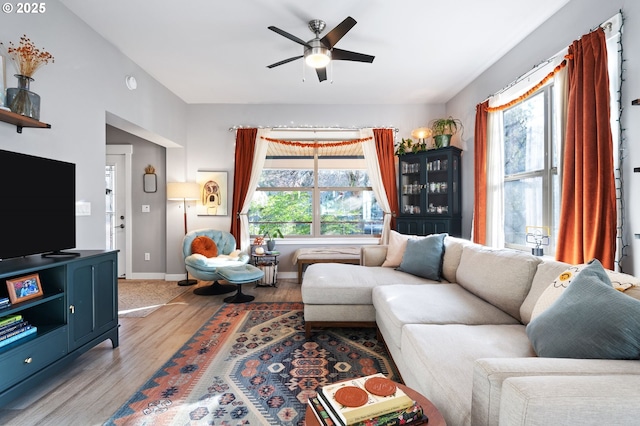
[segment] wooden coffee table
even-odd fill
[[[436,407],[425,397],[416,391],[402,384],[397,383],[397,386],[401,389],[411,398],[419,403],[422,407],[424,413],[428,418],[427,426],[446,426],[446,423],[443,417]],[[314,414],[309,406],[307,406],[305,417],[306,426],[321,426]]]

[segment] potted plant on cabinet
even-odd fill
[[[453,118],[450,116],[447,118],[440,118],[432,120],[430,124],[433,134],[435,144],[437,148],[449,146],[451,137],[456,134],[459,130],[463,131],[463,125],[461,120]]]

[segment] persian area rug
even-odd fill
[[[176,281],[152,280],[118,280],[118,317],[145,317],[159,308],[166,305],[178,296],[189,290],[189,287],[182,286],[178,286]]]
[[[380,372],[392,379],[398,379],[383,344],[377,341],[375,329],[329,329],[314,333],[310,341],[304,337],[303,303],[248,303],[223,305],[191,339],[107,421],[105,425],[304,425],[307,397],[315,395],[318,388],[329,383]]]

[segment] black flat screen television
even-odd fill
[[[76,247],[75,184],[75,164],[18,153],[0,150],[0,260],[37,254],[50,255],[66,255],[61,251]]]

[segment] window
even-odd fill
[[[504,224],[505,246],[524,249],[533,242],[534,227],[550,237],[551,245],[556,239],[559,214],[560,188],[558,173],[558,159],[553,126],[553,112],[552,85],[547,85],[538,92],[524,101],[508,109],[503,112],[504,170]],[[551,246],[544,251],[551,253],[555,251]],[[526,232],[530,233],[528,240]]]
[[[376,200],[371,187],[363,158],[353,156],[343,157],[321,156],[316,153],[313,157],[268,157],[249,210],[249,223],[251,235],[260,235],[278,229],[286,236],[348,236],[379,235],[382,229],[383,213]]]

